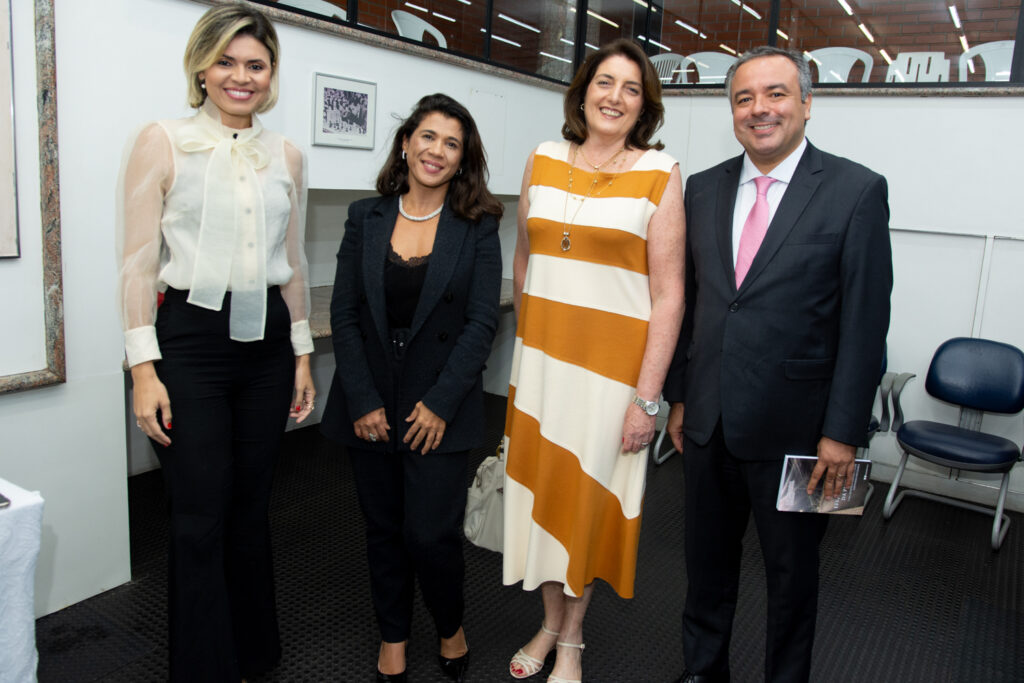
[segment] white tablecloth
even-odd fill
[[[0,478],[0,492],[12,501],[10,506],[0,510],[0,683],[20,683],[35,682],[38,657],[35,642],[34,593],[34,576],[40,546],[43,500],[39,493],[26,491]]]

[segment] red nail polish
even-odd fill
[[[301,405],[296,405],[295,407],[295,411],[297,412],[301,411]]]
[[[166,426],[167,429],[171,429],[172,427],[172,423],[170,422],[168,422]]]

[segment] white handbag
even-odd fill
[[[502,446],[498,445],[495,455],[485,458],[478,468],[474,480],[467,493],[467,501],[464,520],[464,533],[471,543],[485,549],[501,552],[503,540],[503,492],[505,465]]]

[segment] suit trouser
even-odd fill
[[[691,672],[707,675],[716,680],[729,681],[729,646],[738,591],[743,536],[752,511],[765,563],[768,607],[765,664],[765,681],[772,682],[809,680],[818,595],[818,547],[827,526],[827,515],[776,511],[775,506],[781,473],[782,461],[745,461],[736,459],[726,447],[720,422],[709,442],[701,447],[684,436],[685,516],[685,540],[688,586],[683,618],[683,640],[686,665]]]
[[[278,288],[268,289],[267,320],[264,341],[234,342],[228,337],[229,293],[220,311],[212,311],[187,304],[187,293],[170,289],[158,311],[157,332],[163,357],[155,367],[169,394],[172,413],[171,446],[155,445],[169,495],[170,519],[169,578],[170,670],[173,681],[239,681],[242,676],[273,668],[281,656],[275,603],[268,512],[274,464],[286,422],[294,384],[295,362],[289,338],[290,317]]]
[[[381,453],[349,448],[359,500],[366,523],[367,553],[370,571],[372,598],[382,638],[386,642],[401,642],[409,638],[414,598],[414,577],[418,577],[423,598],[440,637],[449,638],[457,632],[462,623],[464,604],[463,590],[464,568],[461,531],[466,503],[468,451],[449,453]]]

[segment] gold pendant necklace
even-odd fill
[[[599,169],[615,160],[625,150],[625,146],[621,147],[614,155],[604,162],[597,166],[590,163],[582,152],[581,146],[577,145],[573,150],[568,173],[568,188],[563,207],[563,226],[562,239],[560,245],[562,251],[566,252],[572,249],[570,231],[585,201],[590,198],[600,196],[613,182],[617,175],[611,174],[607,184],[596,193],[594,191],[599,179]],[[578,204],[571,220],[567,220],[567,207],[569,198],[573,193],[573,185],[574,179],[573,175],[577,154],[583,155],[583,160],[594,169],[593,179],[585,196],[578,199]]]

